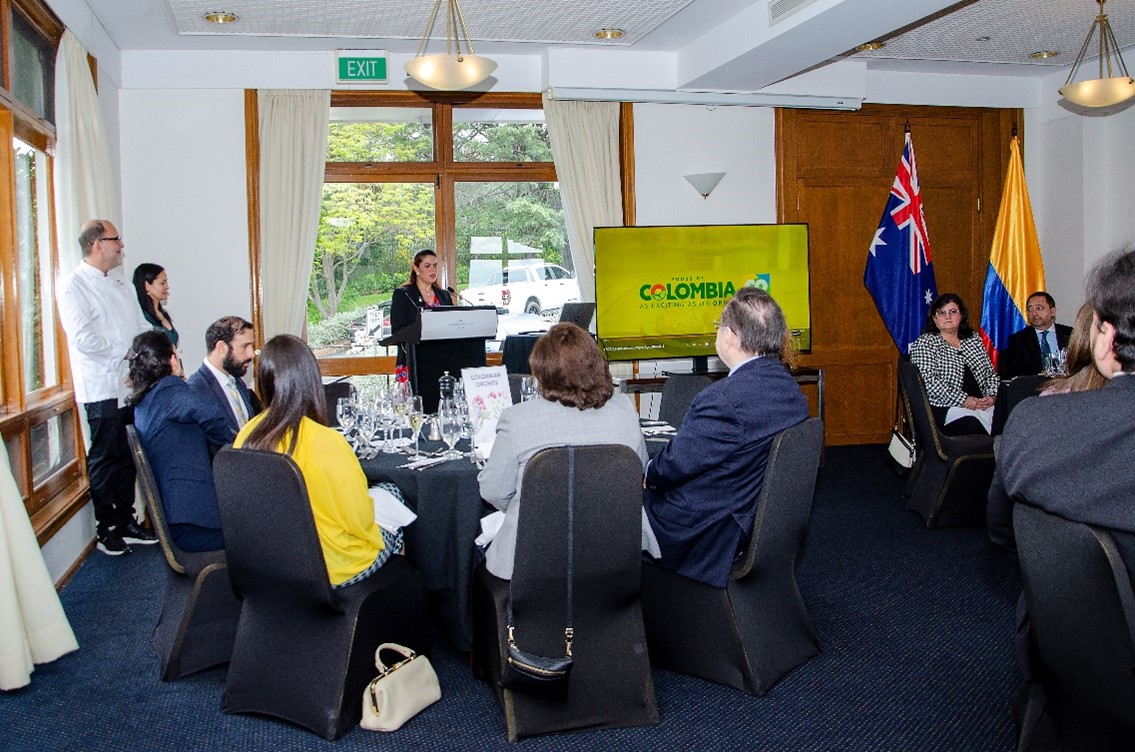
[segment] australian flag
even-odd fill
[[[909,346],[918,336],[926,320],[930,304],[937,295],[931,252],[916,168],[912,139],[908,129],[905,138],[905,146],[883,215],[870,247],[865,270],[864,282],[901,354],[907,354]]]

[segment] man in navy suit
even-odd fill
[[[1056,310],[1055,302],[1051,295],[1042,290],[1031,294],[1027,300],[1026,307],[1029,325],[1010,336],[1006,350],[998,365],[1001,378],[1009,379],[1022,375],[1035,375],[1045,370],[1045,359],[1042,354],[1045,348],[1052,357],[1057,357],[1060,351],[1066,349],[1071,332],[1071,327],[1055,324]]]
[[[703,390],[694,398],[680,429],[668,446],[650,462],[645,476],[644,506],[661,549],[660,567],[719,588],[726,586],[732,563],[751,535],[771,444],[775,434],[808,418],[807,403],[798,385],[779,359],[787,330],[783,311],[768,293],[754,288],[743,288],[725,305],[717,328],[716,352],[730,370],[729,375]]]
[[[188,380],[190,386],[204,396],[214,401],[222,408],[233,438],[248,420],[260,412],[261,406],[255,394],[250,391],[242,379],[255,354],[252,324],[239,316],[226,316],[213,323],[206,331],[206,345],[208,353],[202,365]]]

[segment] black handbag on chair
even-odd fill
[[[512,607],[511,580],[507,605],[508,626],[506,660],[500,680],[501,687],[546,699],[566,702],[568,698],[569,679],[573,663],[572,651],[573,633],[572,591],[573,583],[573,544],[574,448],[568,446],[568,484],[567,507],[568,518],[567,537],[567,618],[564,632],[565,652],[564,657],[549,657],[532,654],[520,649],[515,640]]]

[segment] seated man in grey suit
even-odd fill
[[[1017,499],[1069,520],[1109,529],[1129,571],[1135,578],[1135,466],[1130,460],[1135,454],[1135,249],[1128,248],[1105,257],[1091,272],[1086,285],[1087,300],[1093,309],[1091,340],[1094,364],[1109,383],[1102,389],[1024,400],[1010,414],[1001,441],[995,474],[988,496],[987,518],[990,540],[1004,548],[1016,550],[1011,511]],[[1028,648],[1028,622],[1021,599],[1018,605],[1018,660],[1026,679],[1032,676],[1033,661]]]
[[[806,398],[780,359],[787,327],[782,309],[768,293],[754,288],[742,288],[723,310],[717,330],[716,352],[730,370],[729,376],[712,384],[695,397],[676,436],[647,466],[643,503],[662,553],[658,565],[692,579],[717,587],[725,587],[733,561],[751,535],[771,444],[775,434],[808,418]]]
[[[1002,379],[1010,379],[1017,376],[1039,374],[1046,369],[1046,357],[1058,357],[1059,352],[1067,348],[1071,327],[1055,324],[1056,308],[1054,298],[1047,292],[1039,291],[1031,294],[1027,300],[1026,307],[1029,325],[1010,336],[1006,350],[999,362],[999,372]]]
[[[247,386],[242,379],[255,354],[252,324],[239,316],[226,316],[211,324],[206,332],[206,345],[208,353],[202,365],[188,380],[190,386],[204,396],[214,401],[222,408],[233,438],[248,420],[260,412],[261,406],[256,396]]]

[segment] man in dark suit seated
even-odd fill
[[[1056,309],[1054,299],[1047,292],[1039,291],[1031,294],[1027,300],[1026,309],[1029,325],[1010,336],[1006,350],[999,364],[1000,378],[1009,379],[1022,375],[1034,375],[1046,370],[1046,357],[1057,358],[1060,351],[1066,349],[1071,331],[1071,327],[1055,323]]]
[[[755,288],[743,288],[725,305],[717,328],[716,352],[730,370],[729,376],[712,384],[695,397],[676,436],[647,467],[643,503],[661,550],[660,567],[719,588],[726,586],[732,563],[751,535],[771,444],[775,434],[808,418],[807,403],[799,387],[779,358],[787,330],[783,312],[769,294]]]
[[[211,324],[206,332],[206,345],[208,353],[202,365],[188,380],[190,386],[204,396],[216,402],[223,410],[233,439],[248,420],[260,412],[261,406],[257,397],[247,386],[242,379],[255,354],[252,324],[239,316],[226,316]]]
[[[988,496],[987,518],[990,540],[1004,548],[1016,550],[1011,511],[1017,499],[1066,519],[1110,529],[1131,574],[1135,575],[1135,464],[1135,369],[1135,249],[1128,248],[1105,257],[1092,271],[1087,282],[1087,299],[1092,308],[1091,340],[1094,364],[1109,381],[1103,389],[1023,400],[1009,417],[1002,437],[995,474]],[[1027,679],[1033,671],[1028,649],[1028,628],[1022,600],[1018,607],[1018,660]]]

